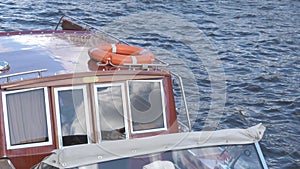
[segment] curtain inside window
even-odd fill
[[[48,141],[48,133],[46,111],[45,98],[44,93],[44,89],[38,89],[34,90],[16,93],[6,95],[7,109],[10,138],[11,145],[16,145]]]

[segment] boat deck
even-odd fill
[[[65,74],[69,74],[81,72],[88,72],[97,70],[96,62],[90,60],[88,53],[88,49],[97,44],[116,43],[115,41],[103,37],[103,36],[86,31],[32,31],[28,32],[20,32],[0,33],[0,56],[2,61],[6,61],[10,67],[9,71],[0,73],[2,77],[11,74],[36,70],[48,70],[43,72],[43,76],[47,76]],[[26,76],[16,77],[18,81],[21,78],[26,78],[28,75]],[[35,74],[29,76],[37,76]]]

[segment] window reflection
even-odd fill
[[[164,101],[162,95],[162,81],[158,80],[148,81],[137,80],[135,81],[129,81],[128,84],[129,96],[131,115],[132,132],[134,133],[159,130],[165,129],[165,122],[164,105]]]
[[[123,98],[122,85],[120,84],[116,84],[112,86],[107,86],[103,85],[96,88],[97,92],[98,111],[98,115],[100,120],[101,140],[109,140],[124,139],[126,138],[125,129],[124,117]]]
[[[136,169],[160,168],[177,169],[263,169],[262,165],[262,161],[259,157],[256,149],[253,143],[249,145],[221,146],[217,147],[195,148],[191,149],[177,150],[153,154],[144,155],[131,158],[125,158],[104,162],[98,164],[98,168],[104,169],[113,168]]]
[[[58,106],[59,110],[60,124],[61,134],[62,138],[60,138],[63,146],[68,146],[72,145],[88,143],[87,133],[86,116],[84,100],[84,93],[83,89],[59,89],[59,91],[57,91],[58,99]]]
[[[252,145],[246,145],[224,146],[215,147],[199,148],[191,149],[187,151],[174,151],[173,157],[181,159],[178,162],[182,164],[182,166],[186,166],[189,164],[186,164],[185,161],[195,161],[189,165],[195,167],[199,168],[220,169],[226,168],[235,169],[259,169],[263,168],[262,163],[258,155],[255,145],[251,144]]]

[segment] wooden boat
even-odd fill
[[[142,58],[134,59],[130,53],[118,53],[130,61],[113,63],[113,57],[108,57],[102,60],[105,55],[99,60],[92,57],[94,49],[100,45],[113,46],[105,51],[114,55],[118,50],[114,46],[126,43],[89,26],[84,27],[74,22],[74,18],[62,18],[59,23],[63,29],[58,31],[58,26],[52,31],[36,31],[6,32],[0,33],[0,61],[0,88],[1,92],[0,127],[0,168],[8,169],[47,168],[174,168],[268,168],[259,147],[258,141],[262,138],[265,129],[261,124],[245,129],[229,129],[214,131],[192,131],[183,88],[181,78],[167,69],[168,64],[156,58],[145,63],[138,63],[145,57],[143,53],[133,53]],[[176,80],[185,106],[187,122],[181,122],[177,115],[173,89]]]

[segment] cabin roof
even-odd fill
[[[88,53],[88,49],[97,44],[104,43],[116,43],[109,39],[105,39],[105,38],[87,31],[25,31],[21,32],[0,33],[0,61],[6,61],[9,65],[10,69],[6,72],[2,72],[0,76],[10,75],[11,74],[30,71],[34,70],[47,69],[47,71],[43,73],[43,76],[48,76],[66,74],[71,74],[79,72],[91,72],[98,68],[95,61],[90,60]],[[16,81],[22,77],[16,77]],[[38,75],[34,74],[35,78]]]

